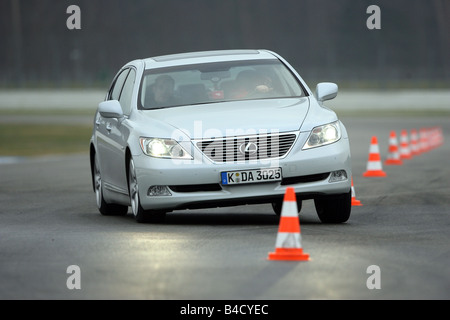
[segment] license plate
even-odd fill
[[[231,185],[238,184],[255,183],[266,182],[281,181],[282,177],[281,168],[267,168],[265,169],[245,170],[237,171],[221,172],[221,181],[222,185]]]

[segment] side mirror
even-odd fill
[[[98,110],[102,117],[107,118],[122,118],[123,116],[123,112],[119,101],[117,100],[107,100],[109,101],[104,101],[99,104],[98,109]]]
[[[337,84],[329,82],[325,82],[317,84],[316,89],[316,97],[318,101],[322,102],[328,100],[334,99],[337,95],[338,91],[338,87]]]

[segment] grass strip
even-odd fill
[[[47,124],[14,124],[2,123],[0,126],[0,156],[36,156],[49,155],[66,154],[88,152],[89,148],[89,142],[93,127],[85,125],[69,125]]]

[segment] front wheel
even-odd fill
[[[315,206],[318,216],[322,223],[342,223],[346,222],[349,218],[351,213],[351,189],[348,193],[344,194],[336,195],[332,195],[315,199],[314,200]]]
[[[95,154],[94,161],[94,166],[93,170],[94,180],[94,186],[97,206],[101,214],[108,216],[113,216],[126,215],[128,210],[128,206],[125,206],[117,204],[110,204],[105,201],[103,195],[103,182],[99,164],[98,156]]]
[[[135,167],[134,162],[131,158],[130,160],[129,165],[129,190],[131,206],[132,212],[134,216],[136,221],[140,223],[153,222],[161,222],[165,219],[166,212],[162,211],[148,210],[143,209],[140,203],[139,192],[139,188],[137,180]]]

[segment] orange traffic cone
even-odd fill
[[[278,232],[276,240],[276,248],[275,252],[271,252],[267,255],[269,260],[300,260],[302,261],[309,260],[309,254],[304,253],[301,244],[300,223],[299,221],[297,203],[294,188],[288,187],[285,194],[283,203]]]
[[[406,130],[404,128],[401,132],[400,145],[400,159],[410,159],[413,157],[412,156],[409,144],[408,134]]]
[[[433,127],[429,129],[429,141],[430,149],[433,149],[439,147],[443,144],[443,138],[442,131],[440,127]]]
[[[444,138],[443,134],[442,129],[441,127],[436,127],[436,133],[437,139],[436,137],[437,141],[436,139],[437,147],[438,147],[442,146],[444,142]]]
[[[362,206],[362,205],[361,201],[356,199],[356,195],[353,183],[353,178],[351,178],[351,190],[352,194],[351,203],[352,206]]]
[[[428,133],[426,128],[423,128],[419,129],[419,140],[420,152],[423,153],[427,152],[429,151],[428,136],[427,132]]]
[[[416,129],[412,129],[411,132],[411,145],[410,143],[411,149],[411,154],[414,156],[418,155],[421,153],[420,148],[418,134]]]
[[[369,151],[369,157],[367,165],[367,169],[365,173],[363,173],[364,178],[365,177],[384,177],[388,175],[383,171],[382,166],[379,150],[379,148],[376,135],[372,137],[370,148]]]
[[[400,154],[398,148],[398,144],[397,140],[396,133],[395,131],[391,131],[389,141],[389,151],[388,156],[384,163],[387,165],[402,165],[403,163],[401,159],[400,158]]]

